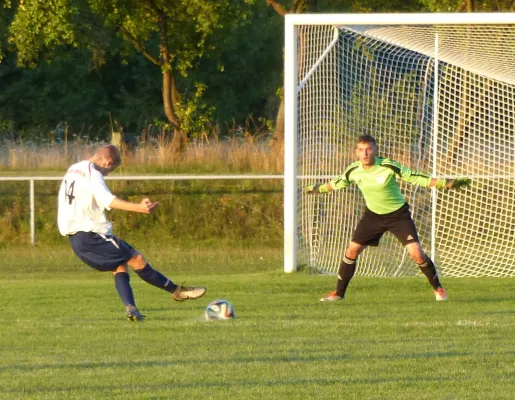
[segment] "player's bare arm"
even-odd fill
[[[159,202],[152,202],[149,198],[145,198],[139,203],[135,203],[126,201],[115,197],[108,207],[112,208],[127,211],[149,214],[159,205]]]

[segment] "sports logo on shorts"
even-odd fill
[[[409,236],[408,234],[407,240],[413,240],[414,239],[411,234]]]

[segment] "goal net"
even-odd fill
[[[515,16],[511,14],[413,14],[387,15],[308,15],[287,17],[285,74],[286,118],[285,197],[285,270],[290,271],[300,266],[313,267],[325,272],[335,273],[364,209],[364,199],[355,184],[342,191],[321,195],[305,195],[301,187],[318,182],[323,183],[343,173],[346,167],[355,160],[355,143],[358,136],[369,133],[376,138],[382,156],[391,158],[415,170],[421,170],[440,178],[469,177],[474,181],[470,189],[444,192],[400,183],[418,229],[422,245],[444,276],[515,276]],[[395,237],[387,232],[377,248],[370,247],[359,257],[357,274],[370,276],[404,276],[417,274],[418,269]]]

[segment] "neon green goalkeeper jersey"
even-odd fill
[[[360,160],[347,167],[344,174],[331,180],[331,186],[336,190],[340,190],[344,189],[352,183],[356,183],[364,197],[367,208],[377,214],[387,214],[395,211],[402,207],[406,202],[404,195],[401,192],[397,182],[397,178],[414,185],[424,187],[429,187],[432,177],[428,174],[412,170],[393,160],[386,158],[376,157],[375,164],[368,169],[364,169]]]

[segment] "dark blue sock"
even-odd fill
[[[136,305],[132,289],[130,285],[130,277],[128,273],[124,272],[121,272],[114,275],[116,289],[124,305]]]
[[[174,283],[162,274],[154,269],[147,263],[144,268],[139,270],[135,269],[135,271],[141,279],[150,284],[171,293],[173,293],[177,287]]]

